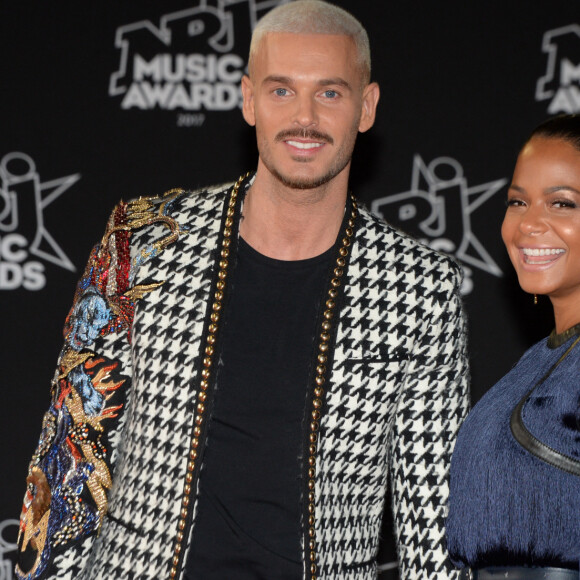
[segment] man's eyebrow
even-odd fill
[[[323,86],[332,86],[332,85],[345,87],[346,88],[351,89],[351,85],[345,80],[339,77],[335,77],[331,78],[324,78],[317,81],[317,84],[322,87]],[[264,78],[263,83],[277,83],[291,85],[294,83],[294,80],[290,77],[279,75],[270,75]]]
[[[345,80],[339,77],[333,77],[335,78],[322,79],[317,83],[321,86],[336,85],[351,89],[351,85]]]
[[[292,84],[293,80],[289,77],[276,75],[270,75],[266,77],[265,77],[263,81],[263,83],[273,83],[288,84]]]

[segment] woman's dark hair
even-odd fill
[[[566,114],[549,118],[534,129],[526,143],[535,137],[559,139],[564,140],[580,151],[580,114]]]

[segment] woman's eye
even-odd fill
[[[522,200],[515,198],[511,198],[513,199],[507,199],[506,202],[506,206],[509,207],[516,207],[523,206],[524,202]]]
[[[570,200],[558,200],[553,202],[553,205],[558,208],[575,208],[577,207],[576,203]]]

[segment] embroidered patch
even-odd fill
[[[156,255],[179,237],[181,231],[178,224],[166,215],[167,204],[181,194],[181,190],[173,190],[163,197],[159,206],[154,203],[154,198],[137,200],[128,204],[122,203],[114,210],[101,243],[92,252],[84,274],[78,285],[72,307],[65,324],[65,343],[59,359],[58,369],[53,380],[51,405],[45,416],[38,446],[30,465],[22,511],[18,541],[20,554],[16,572],[17,577],[32,580],[41,576],[48,568],[56,550],[77,542],[99,530],[108,505],[107,493],[111,486],[110,459],[106,444],[108,423],[119,416],[123,407],[123,386],[126,382],[120,363],[98,353],[99,340],[106,336],[125,332],[128,339],[137,301],[163,283],[130,286],[133,275],[129,241],[134,229],[160,222],[170,233],[147,250],[148,256]]]

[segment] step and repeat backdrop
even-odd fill
[[[258,18],[281,1],[271,0],[133,0],[120,3],[38,2],[7,0],[0,11],[1,88],[0,171],[0,308],[2,329],[0,431],[0,580],[11,580],[19,516],[29,458],[35,448],[62,337],[61,331],[78,279],[93,244],[99,240],[110,210],[118,200],[161,193],[173,187],[191,188],[233,180],[256,165],[255,133],[241,119],[239,82],[246,68],[250,34]],[[542,298],[537,306],[519,289],[499,236],[506,191],[519,147],[534,126],[551,114],[580,111],[580,2],[576,0],[477,2],[405,2],[336,0],[368,27],[373,55],[373,77],[382,87],[376,126],[358,139],[350,185],[361,201],[395,225],[456,258],[465,266],[463,293],[469,319],[473,401],[477,399],[510,368],[528,346],[551,331],[550,306]],[[381,553],[381,579],[396,579],[390,523],[387,519]]]

